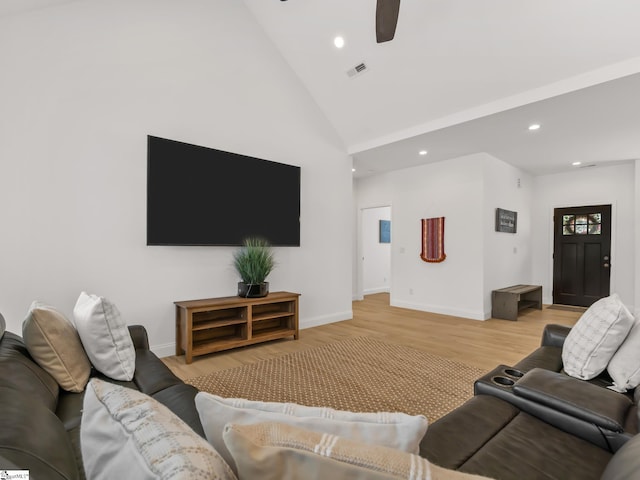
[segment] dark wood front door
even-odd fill
[[[571,305],[588,307],[599,299],[609,295],[611,256],[611,205],[591,206],[554,209],[553,303],[558,304]]]

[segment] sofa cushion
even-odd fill
[[[535,368],[541,368],[552,371],[558,372],[562,370],[562,348],[555,346],[541,346],[525,357],[514,365],[513,368],[522,372],[526,372]]]
[[[640,322],[636,321],[633,326],[627,337],[611,359],[607,367],[607,370],[613,381],[613,385],[609,388],[619,392],[625,392],[640,385]]]
[[[445,468],[458,469],[485,444],[512,421],[521,412],[518,408],[494,396],[482,395],[477,395],[458,408],[439,419],[430,425],[420,445],[420,455]]]
[[[56,380],[63,389],[75,392],[83,391],[89,378],[91,366],[74,326],[66,319],[64,315],[52,307],[36,301],[32,304],[28,314],[23,323],[23,338],[29,352],[33,359]]]
[[[447,468],[503,479],[533,480],[546,479],[598,479],[613,454],[575,436],[564,432],[534,417],[522,412],[516,407],[496,397],[481,395],[472,398],[464,404],[430,425],[421,446],[421,454],[431,462]]]
[[[59,386],[55,379],[35,362],[30,356],[21,338],[10,332],[6,332],[0,342],[0,370],[2,374],[0,378],[0,386],[8,387],[40,400],[48,409],[54,411],[59,397]]]
[[[228,424],[223,433],[225,443],[232,454],[238,468],[239,478],[269,480],[295,479],[318,480],[324,479],[381,480],[405,479],[416,480],[449,480],[478,479],[487,478],[444,469],[435,465],[430,465],[428,461],[420,456],[385,447],[378,446],[341,438],[332,434],[319,433],[288,425],[270,422],[250,425],[240,425]]]
[[[6,459],[14,465],[30,472],[30,478],[53,480],[74,480],[80,478],[73,449],[63,425],[53,412],[43,405],[38,398],[7,387],[0,387],[0,398],[2,398],[2,408],[0,408],[0,456]],[[6,464],[0,467],[7,468]]]
[[[625,339],[633,325],[634,320],[632,315],[621,301],[616,293],[595,302],[582,316],[568,334],[563,346],[562,357],[565,372],[570,375],[583,380],[588,380],[594,378],[604,371],[616,351]]]
[[[636,435],[623,446],[612,458],[607,465],[602,475],[601,480],[626,480],[638,478],[640,470],[640,435]]]
[[[459,470],[472,473],[480,473],[491,477],[524,480],[536,480],[543,478],[591,480],[599,479],[611,456],[611,452],[598,447],[587,441],[562,431],[526,413],[520,413],[510,423],[488,442],[472,457],[466,461]]]
[[[0,340],[1,340],[5,332],[6,328],[6,323],[4,318],[2,314],[0,312]]]
[[[81,430],[81,445],[86,475],[93,480],[128,478],[139,480],[169,478],[174,480],[199,478],[204,479],[236,479],[235,475],[211,446],[167,408],[152,398],[137,391],[93,378],[87,388],[84,399]]]
[[[329,433],[374,445],[381,445],[417,454],[419,450],[419,444],[427,428],[427,419],[423,416],[412,416],[400,413],[357,413],[334,410],[329,408],[308,407],[289,403],[260,402],[234,398],[224,398],[200,391],[196,396],[196,405],[207,439],[233,468],[233,459],[225,445],[222,435],[226,423],[249,424],[265,422],[278,422],[297,426],[320,433]]]
[[[205,438],[205,434],[195,405],[195,397],[198,393],[197,389],[191,385],[182,383],[170,386],[154,394],[153,398],[167,407],[202,437]]]
[[[116,380],[129,381],[133,378],[135,367],[135,350],[127,326],[115,304],[103,297],[82,292],[77,301],[73,311],[76,328],[88,357],[95,368],[105,375]]]
[[[169,387],[175,385],[184,384],[176,375],[174,375],[171,371],[151,350],[136,349],[136,367],[133,380],[141,392],[152,396],[156,393]]]

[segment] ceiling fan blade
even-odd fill
[[[399,11],[400,0],[377,0],[376,15],[376,35],[377,43],[381,43],[389,41],[393,39],[395,34]]]

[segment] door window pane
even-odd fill
[[[601,233],[601,225],[599,224],[595,225],[589,225],[589,234],[592,235],[600,235]]]
[[[563,215],[563,235],[573,235],[574,233],[575,215]]]
[[[591,214],[573,215],[563,215],[563,235],[600,235],[602,231],[601,223],[602,219],[601,213],[589,213]]]

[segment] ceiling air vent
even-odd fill
[[[368,67],[366,66],[364,62],[361,63],[352,68],[347,71],[347,75],[350,77],[354,77],[363,73],[367,71]]]

